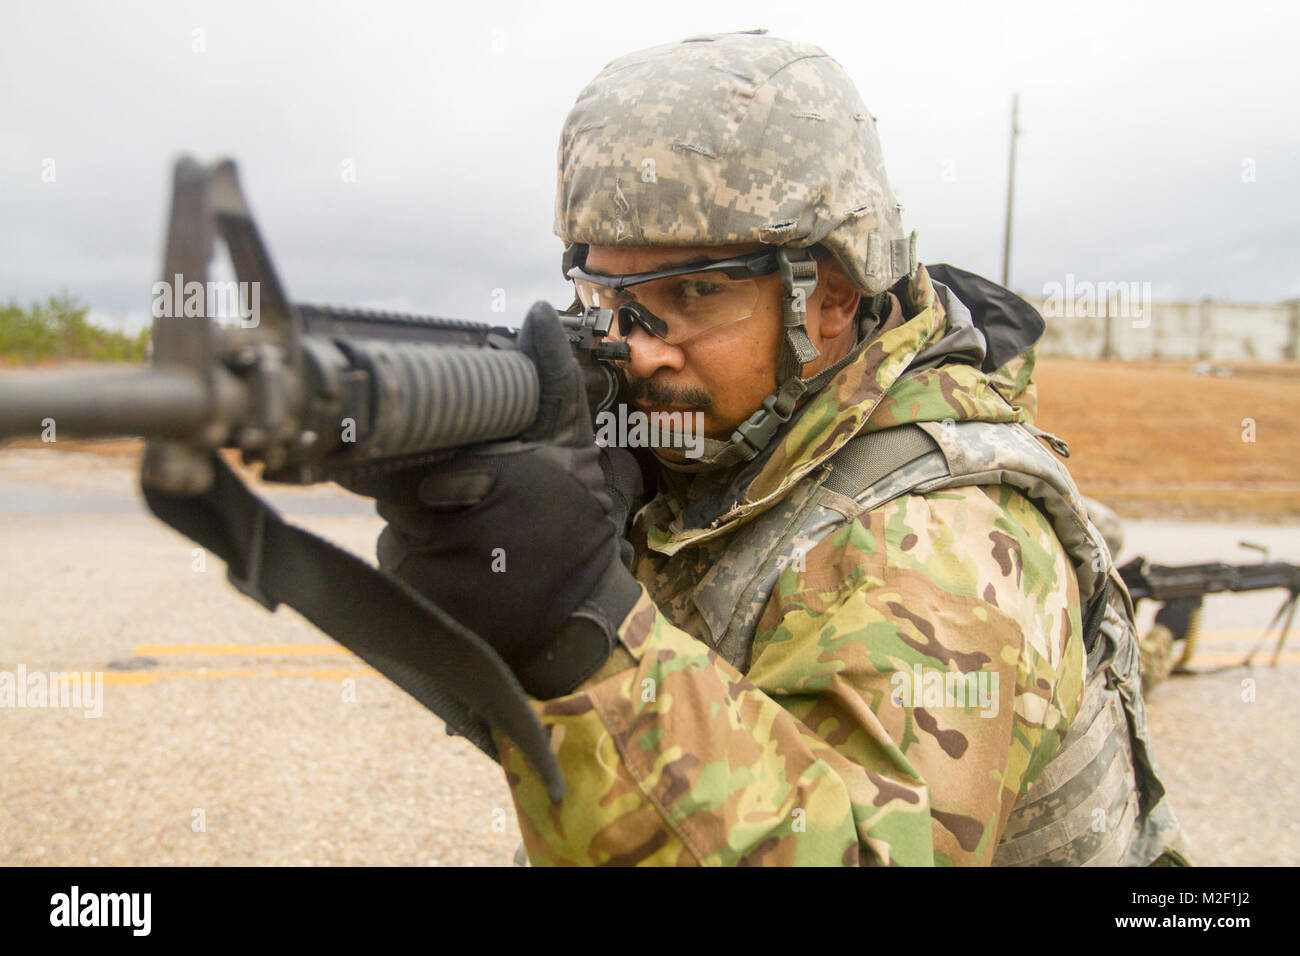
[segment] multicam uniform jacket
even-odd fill
[[[918,372],[916,358],[951,333],[942,300],[923,268],[889,296],[890,310],[853,360],[805,408],[731,499],[715,478],[665,472],[659,494],[636,516],[634,572],[646,590],[618,632],[623,645],[603,670],[570,695],[534,703],[570,788],[560,804],[550,803],[541,781],[506,738],[496,736],[530,860],[535,865],[562,864],[989,864],[1017,800],[1058,751],[1083,698],[1085,666],[1079,588],[1070,560],[1044,514],[1010,485],[973,486],[899,497],[854,519],[790,560],[772,588],[742,655],[722,653],[698,598],[702,588],[748,558],[734,547],[739,530],[787,496],[853,436],[909,422],[1028,422],[1034,411],[1031,352],[986,375],[976,363],[940,363]],[[982,699],[930,695],[938,681],[954,673],[986,692]]]

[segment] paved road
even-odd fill
[[[271,615],[229,587],[219,558],[196,563],[195,545],[144,513],[128,463],[62,453],[60,469],[42,452],[0,452],[0,672],[100,671],[104,676],[102,717],[86,717],[84,709],[0,708],[0,864],[509,864],[520,839],[507,789],[496,766],[463,740],[446,736],[440,721],[285,607]],[[300,524],[369,559],[381,524],[369,502],[334,488],[276,492],[277,504]]]
[[[1224,865],[1300,865],[1300,820],[1294,811],[1300,787],[1300,634],[1291,634],[1277,668],[1266,666],[1277,641],[1268,640],[1250,671],[1237,669],[1214,675],[1175,678],[1154,690],[1148,700],[1148,713],[1157,752],[1178,812],[1201,863]],[[1238,547],[1241,539],[1268,547],[1270,559],[1300,564],[1300,529],[1295,526],[1127,521],[1121,563],[1140,553],[1155,562],[1170,564],[1211,562],[1248,563],[1259,560],[1259,553]],[[1206,669],[1238,662],[1257,644],[1283,599],[1281,591],[1207,597],[1202,615],[1202,634],[1192,666]],[[1149,624],[1156,609],[1147,605],[1140,609],[1139,624]]]
[[[102,716],[86,717],[85,708],[0,708],[0,864],[508,864],[520,839],[506,788],[494,766],[464,741],[446,736],[437,720],[286,608],[270,615],[228,587],[220,560],[197,561],[193,544],[142,513],[129,463],[79,455],[0,450],[0,671],[102,673]],[[1292,652],[1281,667],[1170,681],[1154,694],[1149,707],[1160,759],[1201,862],[1230,864],[1300,864],[1300,825],[1291,814],[1297,793],[1300,664]],[[1165,562],[1251,559],[1234,548],[1240,536],[1271,545],[1277,558],[1300,562],[1297,529],[1130,522],[1128,555],[1140,551]],[[367,558],[380,527],[369,503],[334,488],[276,491],[277,503],[302,525]],[[1238,654],[1270,617],[1278,599],[1256,595],[1210,599],[1205,616],[1207,659]]]

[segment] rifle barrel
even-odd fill
[[[86,437],[137,436],[180,439],[195,435],[209,419],[213,411],[204,385],[195,374],[180,368],[97,368],[89,369],[65,369],[42,372],[0,372],[0,437],[39,437],[52,419],[57,433]]]

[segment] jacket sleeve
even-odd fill
[[[1047,521],[1020,494],[1001,486],[905,496],[863,516],[821,542],[780,577],[756,631],[748,673],[742,675],[695,638],[673,626],[644,593],[620,629],[626,667],[597,675],[571,695],[534,703],[567,780],[567,797],[552,805],[539,778],[504,736],[497,740],[532,864],[899,864],[988,864],[1016,799],[1057,750],[1080,703],[1083,677],[1082,635],[1076,578]]]

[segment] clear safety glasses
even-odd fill
[[[678,345],[720,326],[752,317],[759,300],[760,289],[756,278],[778,272],[776,251],[765,251],[723,260],[707,260],[652,272],[616,275],[586,272],[585,261],[566,269],[566,276],[574,282],[578,297],[583,306],[612,309],[617,319],[610,337],[627,338],[635,326],[671,345]]]

